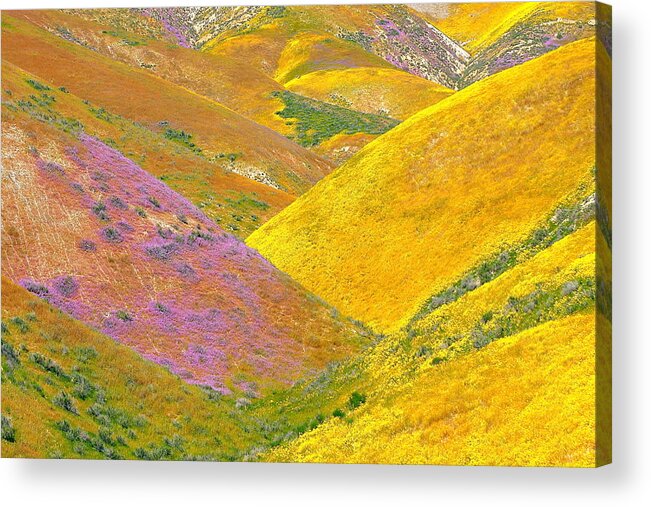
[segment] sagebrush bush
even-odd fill
[[[15,442],[16,438],[16,431],[14,427],[10,418],[2,413],[1,418],[1,439],[10,442]]]
[[[61,391],[53,398],[52,402],[57,406],[73,414],[78,415],[79,413],[76,407],[72,398],[66,391]]]

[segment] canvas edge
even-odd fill
[[[595,467],[599,467],[612,463],[612,218],[612,41],[612,6],[599,2],[595,2],[595,14],[597,34],[595,41],[596,64],[595,153],[595,168],[596,198],[598,228],[596,234],[601,235],[607,241],[601,241],[595,236],[597,300],[595,320]],[[599,62],[600,44],[606,49],[608,57]],[[610,252],[604,251],[609,248]]]

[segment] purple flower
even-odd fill
[[[39,297],[47,299],[50,295],[48,287],[40,283],[30,280],[26,279],[19,282],[21,286],[22,286],[27,290],[32,293],[33,293]]]
[[[60,295],[64,297],[69,298],[75,296],[78,290],[79,286],[77,281],[73,277],[69,276],[63,276],[57,278],[53,280],[52,284],[55,291]]]
[[[84,251],[91,252],[96,250],[96,244],[92,241],[85,239],[81,239],[78,243],[78,247],[82,250]]]
[[[123,237],[117,229],[111,227],[103,228],[101,233],[103,238],[107,241],[111,243],[119,243],[123,241]]]

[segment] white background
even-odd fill
[[[651,506],[651,369],[646,365],[651,359],[651,328],[649,303],[651,254],[649,212],[651,197],[649,149],[651,145],[649,125],[651,84],[649,79],[651,15],[649,0],[610,0],[614,8],[614,336],[614,464],[595,470],[314,465],[116,462],[25,460],[0,459],[0,504],[9,507],[24,505],[88,505],[120,507],[128,505],[311,505],[407,506],[421,504],[437,506],[592,506]],[[248,4],[244,2],[217,0],[134,0],[110,1],[51,0],[47,1],[2,1],[2,9],[80,7],[129,7],[185,5]],[[265,4],[285,4],[297,2],[266,0]]]

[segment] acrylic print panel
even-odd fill
[[[609,7],[591,2],[167,8],[4,11],[2,17],[2,457],[591,467],[610,463],[611,196],[610,115],[611,48]]]

